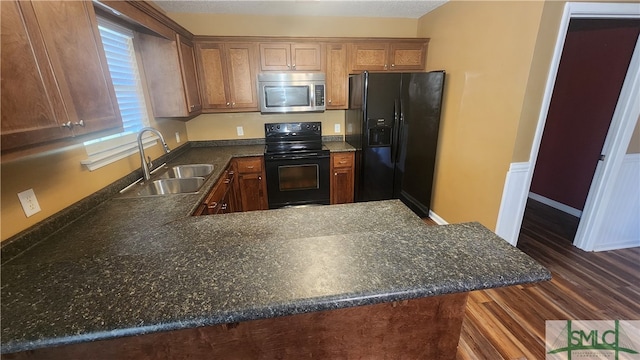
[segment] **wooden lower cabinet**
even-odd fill
[[[331,204],[335,204],[350,203],[354,202],[354,161],[355,157],[353,152],[346,152],[331,154],[331,161],[330,200]]]
[[[266,190],[266,181],[264,173],[263,157],[248,157],[244,158],[233,159],[226,169],[224,173],[210,191],[203,202],[196,210],[193,215],[197,216],[202,215],[209,215],[258,210],[264,210],[268,209],[268,204]]]
[[[233,169],[233,164],[230,164],[206,197],[203,203],[198,207],[194,213],[194,215],[210,215],[228,213],[242,210],[238,207],[236,198],[238,193],[237,188],[237,182],[235,178],[235,172]]]
[[[238,174],[239,199],[242,207],[242,211],[268,210],[268,201],[266,189],[267,188],[264,164],[264,157],[248,157],[246,158],[239,158],[232,160],[235,164]]]
[[[86,359],[238,359],[410,359],[455,360],[467,302],[468,292],[445,295],[285,316],[241,322],[162,332],[32,350],[13,354],[4,354],[2,359],[45,359],[49,360]]]

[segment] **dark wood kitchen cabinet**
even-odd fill
[[[215,185],[209,192],[204,201],[197,209],[194,213],[194,215],[211,215],[228,213],[240,211],[236,197],[238,193],[237,187],[236,173],[234,170],[234,165],[230,164]]]
[[[2,1],[1,16],[2,115],[1,124],[2,151],[32,146],[81,135],[102,131],[118,132],[123,126],[98,30],[95,13],[91,2],[69,1]]]
[[[264,42],[259,44],[260,50],[260,67],[262,71],[322,71],[322,47],[320,43],[310,42],[296,42],[292,43],[286,42]]]
[[[350,73],[358,73],[365,70],[372,71],[424,71],[426,64],[426,55],[428,42],[424,39],[413,41],[386,41],[364,42],[355,42],[350,45],[350,66],[349,64]]]
[[[353,152],[344,152],[340,153],[331,153],[331,165],[330,198],[331,204],[335,204],[352,203],[354,200],[354,161],[355,157]]]
[[[195,40],[195,46],[200,88],[203,102],[203,112],[258,111],[258,104],[256,85],[256,79],[257,43],[233,43]]]
[[[264,157],[247,157],[234,159],[236,170],[237,168],[239,196],[242,211],[264,210],[268,209],[268,201],[266,189],[267,187],[265,174],[264,161]]]
[[[180,118],[191,118],[200,114],[202,107],[200,100],[193,45],[190,40],[179,34],[175,33],[175,38],[169,39],[154,35],[140,33],[136,35],[136,42],[140,49],[146,80],[154,114],[157,117]]]

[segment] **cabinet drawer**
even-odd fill
[[[243,159],[237,159],[237,171],[240,173],[253,173],[262,172],[262,162],[261,158],[247,158]]]
[[[352,167],[353,165],[353,154],[351,153],[341,153],[339,154],[334,154],[332,159],[333,163],[333,167]]]

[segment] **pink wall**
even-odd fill
[[[530,191],[582,211],[595,170],[638,35],[640,31],[640,20],[613,20],[576,19],[571,20],[562,55]]]

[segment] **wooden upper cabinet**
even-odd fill
[[[350,73],[356,73],[366,70],[371,71],[384,71],[388,70],[389,47],[388,43],[377,43],[361,43],[351,44],[350,49],[351,58],[350,61]]]
[[[424,71],[426,64],[427,42],[412,43],[402,42],[394,42],[390,44],[389,60],[391,65],[391,70],[401,71],[410,70],[415,70]]]
[[[198,91],[197,78],[195,74],[195,62],[192,45],[188,40],[178,34],[175,35],[175,40],[169,40],[162,37],[148,34],[136,33],[136,42],[140,50],[148,88],[155,117],[177,117],[190,118],[200,113],[201,108]]]
[[[425,67],[427,43],[426,41],[405,42],[393,41],[385,42],[359,42],[350,44],[350,73],[357,73],[365,70],[372,71],[424,71]]]
[[[329,43],[325,45],[326,61],[326,109],[346,109],[348,106],[348,79],[347,56],[347,44],[343,43]]]
[[[256,77],[257,43],[231,43],[200,41],[196,41],[196,59],[203,102],[203,111],[207,112],[228,111],[258,111],[258,102],[256,88]]]
[[[183,84],[185,91],[185,95],[187,110],[190,115],[199,112],[202,108],[200,98],[196,73],[196,66],[194,52],[194,48],[192,42],[177,33],[177,40],[179,45],[178,49],[182,72]]]
[[[10,2],[2,1],[2,150],[34,145],[78,135],[107,130],[118,131],[123,127],[98,30],[94,11],[90,2],[62,1]]]
[[[322,71],[322,47],[320,43],[311,43],[297,42],[293,43],[275,42],[259,43],[260,53],[260,67],[261,71]]]

